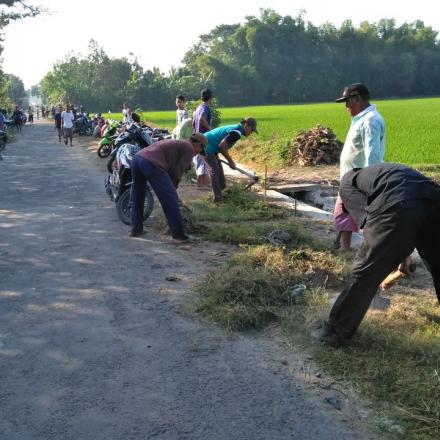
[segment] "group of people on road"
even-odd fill
[[[55,128],[57,132],[59,143],[63,139],[66,146],[70,143],[71,148],[73,145],[73,126],[75,117],[70,104],[66,104],[64,111],[62,106],[60,104],[55,111],[54,118]]]

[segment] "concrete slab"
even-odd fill
[[[295,183],[291,184],[280,184],[270,185],[270,189],[281,192],[282,193],[289,193],[304,192],[320,190],[322,186],[318,184],[298,183]]]

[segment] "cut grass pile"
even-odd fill
[[[234,147],[233,154],[236,159],[248,163],[264,163],[274,168],[289,165],[289,150],[298,131],[311,128],[319,124],[332,128],[339,140],[344,141],[350,125],[350,117],[343,104],[331,103],[315,104],[266,106],[229,108],[220,108],[222,121],[222,125],[236,123],[243,117],[252,116],[257,119],[259,134],[240,142]],[[438,115],[440,111],[440,98],[373,101],[384,118],[387,129],[387,138],[386,161],[404,163],[409,165],[422,164],[435,164],[439,162],[439,143],[436,127],[438,127]],[[175,110],[164,112],[143,112],[144,118],[161,127],[174,128],[175,122]]]
[[[194,216],[210,225],[207,237],[241,245],[241,250],[228,262],[211,272],[194,287],[198,293],[197,312],[233,331],[264,327],[268,323],[277,322],[293,345],[302,347],[312,354],[317,364],[338,382],[356,390],[376,403],[380,419],[375,421],[391,437],[412,439],[432,440],[440,438],[440,309],[432,292],[417,291],[417,295],[392,294],[392,308],[386,311],[369,313],[349,346],[337,349],[313,343],[306,334],[311,323],[328,316],[329,306],[327,288],[340,288],[347,271],[347,261],[342,257],[329,252],[323,244],[308,235],[294,217],[269,206],[262,208],[262,203],[251,194],[235,187],[223,205],[215,206],[203,201],[194,211]],[[264,244],[269,225],[288,230],[292,238],[281,247]],[[292,287],[305,283],[306,292],[298,296],[292,295]],[[259,222],[255,217],[260,211],[266,217]],[[279,215],[280,221],[272,220]],[[217,235],[216,230],[225,231]]]
[[[344,260],[325,250],[323,245],[303,232],[291,214],[283,209],[263,202],[250,192],[244,190],[240,184],[234,184],[225,196],[224,202],[217,206],[207,201],[195,202],[193,214],[197,220],[206,224],[205,238],[214,241],[219,241],[244,246],[242,251],[238,253],[224,266],[209,274],[207,278],[198,284],[195,289],[201,293],[198,310],[215,321],[233,330],[262,326],[269,320],[284,315],[293,303],[290,289],[298,283],[305,283],[311,289],[317,289],[324,286],[335,286],[341,283],[345,266]],[[291,237],[281,246],[270,245],[267,237],[274,230],[286,231]]]
[[[256,245],[235,255],[228,263],[209,274],[207,278],[198,283],[195,288],[200,294],[200,299],[196,310],[201,313],[231,330],[243,330],[251,328],[258,328],[273,320],[287,317],[290,310],[295,304],[295,297],[291,295],[291,288],[299,283],[306,283],[309,289],[316,289],[328,284],[334,285],[340,283],[344,267],[343,261],[325,251],[315,252],[311,248],[304,247],[296,250],[292,249],[282,249],[269,245]]]

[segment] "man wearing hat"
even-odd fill
[[[193,133],[189,140],[163,140],[139,151],[133,159],[132,164],[131,221],[130,237],[137,237],[143,234],[143,216],[145,196],[147,182],[151,185],[161,205],[167,220],[172,237],[177,241],[183,242],[189,239],[185,232],[179,206],[179,198],[176,190],[183,175],[190,167],[193,157],[197,154],[201,154],[207,143],[205,136],[199,133]]]
[[[226,188],[226,183],[222,164],[218,155],[220,152],[228,162],[231,169],[235,169],[235,163],[229,153],[229,149],[243,136],[248,136],[254,132],[258,133],[256,119],[249,117],[244,119],[238,124],[218,127],[205,133],[207,141],[207,145],[205,149],[206,153],[206,160],[211,168],[211,179],[213,195],[213,202],[217,203],[221,201],[222,197],[221,191]]]
[[[345,87],[342,96],[335,101],[339,103],[344,102],[346,107],[352,118],[350,128],[343,147],[340,158],[340,176],[341,178],[349,171],[356,168],[364,168],[384,161],[385,147],[385,126],[383,118],[376,109],[375,105],[369,103],[370,93],[367,87],[361,83],[355,83]],[[352,232],[359,232],[359,227],[349,214],[344,211],[340,197],[338,197],[335,205],[334,218],[340,244],[342,250],[349,250],[351,245]]]

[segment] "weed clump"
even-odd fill
[[[243,330],[255,327],[260,327],[285,315],[293,304],[290,289],[294,284],[305,282],[310,289],[319,287],[319,283],[327,283],[331,279],[332,284],[340,282],[344,268],[343,262],[330,253],[319,253],[320,257],[314,258],[312,249],[302,249],[303,255],[307,256],[308,264],[303,264],[302,260],[295,251],[280,248],[269,245],[252,246],[245,251],[236,255],[227,263],[208,274],[206,278],[196,284],[195,289],[200,295],[197,310],[206,316],[232,330]]]

